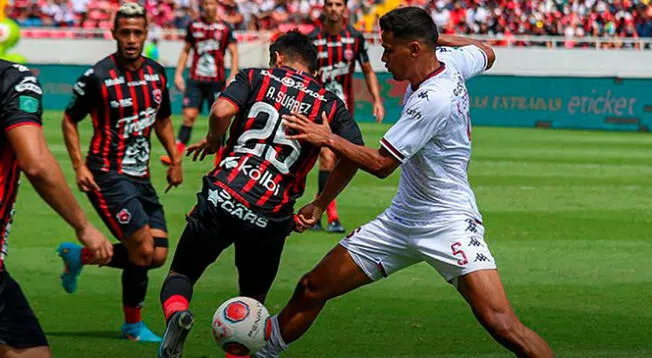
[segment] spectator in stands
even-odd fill
[[[219,18],[223,21],[231,25],[235,29],[239,29],[243,23],[244,19],[243,15],[239,11],[238,6],[234,0],[221,0],[219,3],[218,14]]]

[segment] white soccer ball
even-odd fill
[[[271,322],[269,313],[262,303],[254,299],[247,297],[235,297],[225,302],[217,308],[212,321],[212,329],[213,335],[217,343],[225,352],[239,356],[244,356],[251,355],[263,348],[269,339],[271,332]]]

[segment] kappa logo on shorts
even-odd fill
[[[477,227],[477,223],[475,220],[471,219],[467,219],[465,220],[468,224],[467,228],[464,230],[466,231],[474,233],[477,233],[478,231]]]
[[[491,260],[481,253],[477,253],[476,257],[474,261],[475,262],[490,262]]]
[[[481,247],[484,245],[476,238],[471,238],[470,242],[469,242],[468,246]]]
[[[120,224],[127,224],[130,222],[131,218],[131,213],[125,208],[123,208],[117,215],[116,213],[116,217]]]

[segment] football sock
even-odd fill
[[[326,210],[327,212],[328,223],[330,223],[339,219],[338,212],[337,214],[336,202],[334,199],[328,206]]]
[[[267,353],[267,356],[276,357],[282,352],[287,349],[288,345],[284,341],[281,335],[280,329],[278,321],[278,316],[274,315],[271,319],[272,331],[269,340],[264,349],[265,353]],[[258,357],[258,355],[255,356]]]
[[[166,321],[176,312],[186,310],[189,308],[189,303],[192,297],[193,289],[191,281],[184,275],[172,275],[165,280],[161,289],[160,298]]]
[[[190,126],[182,125],[178,132],[177,141],[182,143],[186,146],[190,140],[192,130],[192,126]]]
[[[136,323],[141,321],[141,310],[146,294],[148,282],[148,268],[129,263],[122,273],[122,284],[123,292],[122,297],[124,314],[125,314],[125,323]]]
[[[127,266],[129,262],[128,257],[128,252],[126,248],[123,244],[119,243],[113,245],[113,255],[111,261],[106,265],[114,268],[119,268],[123,269]],[[81,261],[83,265],[87,265],[94,261],[94,255],[89,249],[85,247],[81,249]]]
[[[321,194],[328,180],[328,178],[331,172],[330,170],[321,170],[319,171],[318,182],[318,194]]]

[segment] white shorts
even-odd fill
[[[475,271],[487,269],[496,269],[495,261],[484,239],[484,228],[481,222],[467,217],[452,218],[435,223],[422,225],[413,225],[395,218],[387,213],[382,213],[377,218],[357,229],[340,241],[341,245],[348,250],[356,264],[374,281],[419,262],[424,261],[434,267],[445,280],[455,284],[454,279]]]

